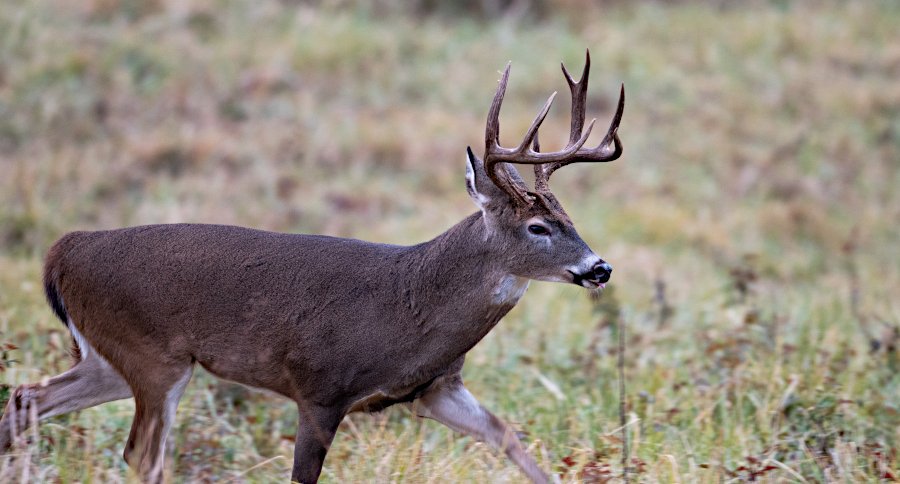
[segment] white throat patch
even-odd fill
[[[497,305],[512,304],[516,304],[526,290],[529,284],[529,279],[506,274],[497,284],[492,291],[492,303]]]

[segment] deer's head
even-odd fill
[[[588,52],[581,79],[575,82],[563,65],[562,69],[572,95],[572,110],[569,142],[563,150],[556,152],[539,152],[538,130],[549,110],[556,93],[552,94],[516,148],[505,148],[499,145],[499,113],[507,85],[510,69],[509,64],[503,74],[489,112],[486,129],[484,159],[480,160],[468,148],[467,187],[469,194],[482,211],[489,235],[503,250],[506,265],[514,275],[531,279],[572,283],[589,288],[601,287],[610,279],[612,267],[593,252],[578,234],[571,220],[549,188],[549,176],[560,167],[576,162],[607,162],[617,159],[623,151],[617,132],[624,106],[624,87],[620,92],[617,110],[606,135],[597,147],[587,149],[583,146],[588,138],[595,120],[584,129],[585,107],[590,61]],[[531,191],[512,164],[534,165],[535,188]]]

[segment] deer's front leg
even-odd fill
[[[412,407],[418,416],[433,419],[458,432],[469,435],[494,447],[505,452],[514,463],[535,483],[548,483],[548,478],[535,461],[526,453],[514,431],[500,419],[485,409],[464,386],[460,378],[456,376],[436,384],[427,390],[419,399],[414,402]]]
[[[295,443],[292,482],[298,482],[302,484],[311,484],[317,482],[326,455],[334,437],[337,429],[344,415],[341,411],[331,408],[321,407],[302,400],[298,402],[299,416],[299,426]]]

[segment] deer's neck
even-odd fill
[[[480,212],[470,216],[431,241],[410,248],[407,275],[403,290],[408,304],[424,326],[441,325],[442,329],[464,331],[476,339],[472,345],[491,329],[518,301],[527,288],[528,280],[511,274],[506,268],[508,256],[497,243],[493,244]]]

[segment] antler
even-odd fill
[[[590,134],[596,119],[592,119],[584,132],[585,107],[590,61],[589,51],[587,52],[585,68],[579,81],[575,83],[563,65],[562,69],[570,88],[572,99],[572,118],[568,145],[562,151],[541,153],[537,142],[538,130],[545,118],[555,97],[556,91],[551,95],[528,129],[521,143],[515,148],[505,148],[499,145],[499,113],[507,85],[510,69],[509,63],[500,80],[498,88],[489,111],[485,135],[485,170],[495,185],[523,204],[530,204],[531,197],[525,187],[513,181],[507,171],[498,172],[498,163],[530,164],[535,165],[536,182],[534,187],[538,191],[547,191],[549,176],[560,167],[577,162],[606,162],[614,160],[622,154],[622,146],[617,134],[617,130],[624,108],[624,85],[622,87],[616,113],[605,137],[596,148],[582,148]]]

